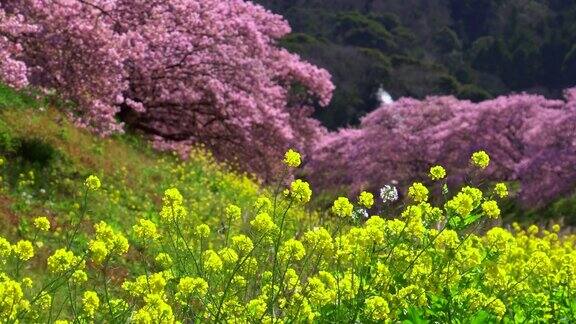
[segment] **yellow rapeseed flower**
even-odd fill
[[[202,256],[205,269],[209,271],[216,272],[222,270],[223,264],[223,262],[219,255],[214,251],[212,250],[205,250]]]
[[[94,175],[90,175],[85,181],[85,185],[88,190],[94,191],[98,190],[101,186],[101,183],[99,178],[98,177]]]
[[[30,259],[34,256],[34,248],[31,242],[26,240],[21,240],[15,245],[14,245],[12,249],[14,253],[18,258],[19,259],[23,261],[26,261]]]
[[[172,266],[173,262],[173,261],[169,254],[162,252],[155,257],[155,262],[163,269],[168,269]]]
[[[271,231],[276,228],[276,224],[273,221],[269,214],[265,212],[261,213],[259,213],[250,223],[252,226],[256,231],[266,233]]]
[[[285,153],[284,160],[284,162],[287,166],[295,168],[299,167],[301,163],[301,156],[298,152],[291,149]]]
[[[444,179],[446,176],[446,171],[443,166],[437,165],[432,167],[431,167],[429,172],[429,176],[433,181]]]
[[[363,206],[369,209],[370,208],[373,206],[374,202],[374,196],[373,194],[369,192],[368,192],[365,191],[361,192],[358,198],[358,204]]]
[[[302,259],[305,255],[306,251],[302,243],[295,239],[289,239],[288,241],[284,242],[279,250],[278,254],[281,260],[288,261],[298,261]]]
[[[474,199],[470,195],[460,192],[454,197],[445,204],[446,209],[454,212],[460,216],[464,217],[470,214],[474,208]]]
[[[196,235],[200,238],[208,238],[208,237],[210,234],[210,228],[208,225],[204,224],[201,224],[196,226],[195,231]]]
[[[156,240],[160,236],[157,232],[157,227],[155,223],[149,220],[145,219],[139,219],[137,223],[132,228],[135,235],[138,239],[144,242],[148,242]]]
[[[92,291],[87,291],[83,293],[82,304],[82,308],[88,317],[92,318],[96,315],[96,311],[97,311],[100,305],[100,300],[96,292]]]
[[[12,252],[12,247],[9,241],[4,238],[0,236],[0,265],[4,264]]]
[[[185,305],[188,304],[188,300],[193,296],[197,296],[202,297],[207,293],[209,286],[207,282],[202,278],[184,277],[180,279],[180,280],[177,286],[177,292],[175,296],[177,300],[178,300]]]
[[[47,217],[38,217],[34,219],[33,223],[35,227],[36,228],[41,231],[48,231],[50,228],[50,222]]]
[[[488,167],[490,162],[490,158],[488,154],[484,151],[478,151],[474,153],[473,154],[471,158],[471,163],[475,166],[481,169],[484,169]]]
[[[109,254],[109,251],[107,247],[106,243],[100,240],[93,240],[89,242],[89,251],[91,252],[93,261],[98,264],[102,263],[106,258]]]
[[[500,210],[496,201],[490,200],[491,201],[486,201],[482,203],[482,209],[486,216],[490,218],[497,219],[500,215]]]
[[[334,202],[331,209],[334,214],[338,216],[343,218],[351,216],[353,211],[353,206],[348,199],[349,198],[343,197],[338,197]]]
[[[82,270],[77,270],[72,274],[71,279],[72,283],[76,284],[77,285],[84,283],[88,280],[88,276],[86,272]]]
[[[494,190],[497,195],[501,198],[506,198],[508,195],[508,189],[505,183],[497,183]]]
[[[231,204],[232,205],[227,206],[225,210],[226,219],[229,221],[235,221],[241,218],[242,212],[241,208],[235,205]]]
[[[61,273],[65,272],[69,270],[80,263],[79,257],[76,257],[73,252],[63,248],[62,248],[55,251],[47,260],[47,264],[49,272],[54,273]]]
[[[367,317],[372,320],[377,321],[385,321],[388,317],[390,311],[388,303],[384,298],[377,296],[366,298],[364,312]]]
[[[408,191],[408,195],[413,201],[418,203],[422,202],[426,202],[428,199],[429,190],[421,183],[417,182],[412,184],[413,185],[409,187]]]
[[[312,191],[308,183],[299,179],[297,179],[291,183],[290,189],[286,194],[293,198],[298,203],[304,204],[310,201],[312,195]]]
[[[231,238],[233,248],[242,255],[244,255],[250,252],[251,252],[254,247],[254,245],[251,239],[245,235],[239,234],[241,235],[236,235]]]

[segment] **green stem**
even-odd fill
[[[84,195],[83,204],[81,212],[80,217],[73,230],[68,243],[67,246],[67,250],[70,250],[72,244],[81,224],[84,219],[87,208],[88,189],[86,187]]]
[[[239,260],[236,265],[229,277],[223,291],[222,297],[221,297],[218,308],[215,318],[215,323],[219,323],[223,304],[232,281],[234,277],[239,270],[242,266],[248,259],[259,245],[265,237],[267,233],[264,233],[258,241],[254,244],[252,248],[241,261]]]
[[[106,259],[103,265],[103,275],[104,287],[105,299],[107,304],[110,317],[110,320],[113,321],[114,317],[110,301],[108,290],[108,286],[107,281],[108,281],[107,274],[108,259]]]
[[[285,221],[286,216],[288,211],[291,207],[294,201],[292,198],[282,216],[279,231],[278,238],[275,243],[274,252],[273,262],[272,275],[272,280],[271,284],[273,289],[275,284],[276,278],[276,273],[278,262],[278,252],[279,248],[282,238]],[[272,293],[269,306],[270,310],[270,314],[273,319],[274,315],[273,298],[274,294]]]
[[[452,218],[450,216],[447,220],[445,225],[434,237],[417,255],[411,262],[407,268],[403,271],[400,277],[401,278],[403,278],[406,273],[413,267],[415,263],[419,258],[435,241],[440,235],[448,226],[449,222]]]
[[[67,281],[68,293],[69,300],[71,309],[74,317],[73,322],[74,323],[76,323],[77,318],[78,318],[74,304],[74,300],[73,295],[72,288],[69,281]]]

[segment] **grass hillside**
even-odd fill
[[[3,86],[0,90],[0,155],[4,161],[1,167],[2,189],[0,196],[0,234],[12,236],[25,229],[16,225],[29,218],[44,215],[52,219],[60,230],[65,231],[70,220],[68,216],[82,204],[84,179],[91,174],[97,175],[102,181],[102,190],[93,199],[99,201],[89,210],[89,218],[94,221],[103,220],[121,226],[131,226],[137,217],[153,217],[159,210],[164,189],[177,187],[191,204],[190,209],[200,221],[217,219],[224,207],[233,202],[241,207],[248,207],[261,191],[259,184],[248,176],[232,172],[225,166],[216,162],[201,149],[196,150],[188,161],[184,162],[174,156],[153,151],[144,140],[133,135],[121,135],[110,138],[100,138],[82,129],[76,128],[63,113],[29,95],[15,92]]]

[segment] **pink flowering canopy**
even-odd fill
[[[317,146],[306,170],[317,188],[345,188],[354,192],[364,189],[375,190],[386,184],[397,181],[404,186],[426,174],[431,165],[440,164],[446,166],[453,185],[460,183],[469,165],[470,154],[478,150],[484,150],[489,153],[492,159],[491,165],[478,176],[484,180],[518,182],[520,186],[519,196],[522,202],[532,206],[547,202],[561,195],[571,193],[576,186],[576,88],[565,91],[565,100],[549,100],[541,96],[524,94],[505,96],[478,103],[459,100],[453,97],[430,97],[424,100],[402,99],[392,104],[383,106],[365,117],[358,129],[346,129],[327,135]]]
[[[28,85],[27,72],[27,68],[26,64],[17,58],[22,52],[22,47],[17,41],[18,38],[27,33],[32,33],[36,31],[35,26],[26,23],[23,16],[18,14],[8,15],[0,6],[0,79],[5,83],[12,87],[19,88],[24,87]]]
[[[241,161],[245,169],[265,176],[273,172],[280,155],[290,146],[305,151],[325,130],[309,116],[314,105],[326,106],[329,102],[334,88],[327,71],[302,61],[298,56],[278,47],[276,41],[291,31],[283,19],[250,2],[237,0],[2,0],[0,14],[0,77],[2,81],[16,87],[31,85],[55,90],[75,106],[71,113],[79,124],[105,135],[123,131],[125,125],[149,134],[157,148],[175,150],[185,156],[192,146],[199,143],[207,145],[219,158]]]

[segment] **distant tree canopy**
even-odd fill
[[[406,187],[416,179],[426,181],[421,175],[426,173],[432,165],[439,164],[450,170],[450,188],[462,185],[469,171],[469,157],[474,151],[485,150],[492,158],[492,166],[482,172],[482,182],[487,183],[501,181],[511,182],[519,185],[516,193],[522,205],[530,208],[546,206],[560,197],[565,197],[573,193],[576,183],[576,87],[565,91],[564,100],[550,99],[538,95],[522,94],[503,96],[477,103],[466,100],[459,100],[452,96],[434,96],[421,100],[405,98],[379,108],[362,118],[360,127],[343,129],[328,134],[319,141],[306,165],[306,173],[311,184],[322,192],[329,190],[352,195],[364,190],[376,191],[384,185],[397,180],[400,187]]]
[[[375,93],[382,86],[396,98],[403,96],[422,98],[428,95],[453,95],[461,99],[479,101],[507,93],[524,91],[560,98],[563,89],[576,83],[576,2],[569,0],[427,0],[255,0],[267,8],[286,17],[295,31],[284,40],[284,46],[299,53],[306,59],[329,70],[337,87],[330,109],[317,111],[316,117],[331,129],[358,124],[361,117],[379,106]]]

